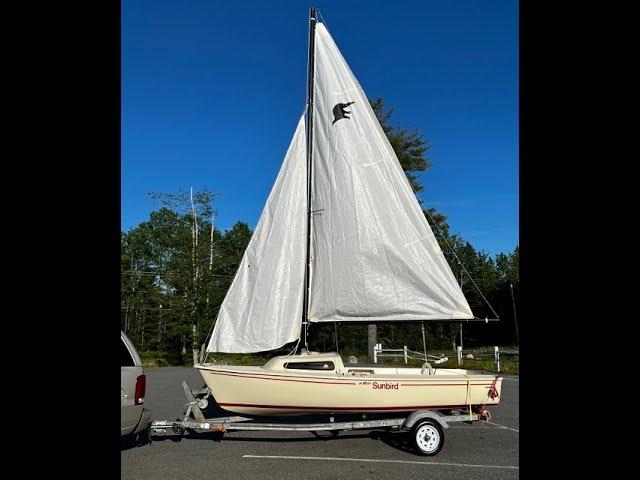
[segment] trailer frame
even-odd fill
[[[414,411],[405,416],[369,419],[369,414],[361,414],[361,420],[336,421],[336,415],[329,415],[329,422],[305,422],[304,417],[302,422],[279,421],[261,422],[264,417],[254,417],[231,415],[206,419],[202,411],[208,407],[208,400],[212,393],[209,388],[191,389],[185,380],[182,385],[187,400],[183,417],[174,421],[162,420],[152,421],[149,428],[150,438],[155,434],[183,436],[186,432],[217,432],[224,433],[232,431],[304,431],[313,433],[327,431],[335,435],[342,431],[383,429],[383,430],[412,432],[418,453],[424,455],[436,455],[444,442],[444,429],[449,428],[449,423],[460,422],[470,423],[483,420],[488,421],[491,417],[489,412],[483,407],[473,407],[468,409],[428,410]],[[419,429],[426,428],[439,439],[434,452],[422,451],[417,439],[419,435],[425,436]]]

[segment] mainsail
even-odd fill
[[[315,57],[312,208],[314,212],[312,226],[311,285],[309,308],[309,322],[472,319],[473,314],[428,224],[403,170],[362,89],[323,24],[318,22],[316,29]]]
[[[299,122],[292,141],[257,226],[247,247],[234,280],[221,306],[207,349],[210,352],[249,353],[276,349],[299,338],[302,314],[306,227],[306,143],[304,117]]]
[[[315,65],[313,79],[313,145],[311,185],[311,205],[307,205],[306,128],[303,117],[299,123],[275,184],[229,291],[222,304],[207,350],[211,352],[249,353],[275,349],[300,338],[303,306],[308,211],[312,211],[308,316],[309,322],[445,320],[472,319],[473,314],[434,236],[403,170],[362,89],[323,24],[319,22],[315,29]]]

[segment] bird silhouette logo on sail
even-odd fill
[[[339,120],[344,118],[349,119],[351,118],[347,116],[353,112],[345,110],[346,108],[354,103],[354,101],[346,103],[339,103],[334,106],[333,109],[334,121],[333,119],[332,125],[336,123]]]

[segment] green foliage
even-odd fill
[[[394,107],[385,109],[383,98],[378,98],[374,100],[369,101],[385,133],[397,156],[402,167],[415,193],[422,191],[424,187],[419,183],[417,178],[419,174],[429,168],[431,164],[429,160],[425,155],[430,148],[429,143],[422,137],[417,129],[410,131],[403,128],[392,126],[389,121],[394,112]]]
[[[446,248],[446,240],[449,239],[449,227],[446,216],[435,209],[434,207],[423,210],[423,211],[428,222],[442,249]]]
[[[190,196],[182,192],[175,194],[151,194],[152,199],[161,201],[162,206],[150,214],[149,219],[127,232],[121,234],[121,292],[122,326],[132,338],[141,352],[150,351],[167,353],[166,361],[176,364],[188,364],[192,359],[192,348],[198,349],[209,332],[220,305],[229,287],[252,233],[247,224],[240,222],[223,234],[208,221],[213,213],[212,202],[216,197],[206,189],[194,193],[194,204],[192,209]],[[197,231],[197,244],[193,238]],[[193,209],[196,214],[194,223]]]

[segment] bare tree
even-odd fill
[[[199,337],[200,325],[200,319],[198,313],[198,306],[200,290],[200,283],[202,279],[201,262],[199,244],[200,229],[202,222],[197,221],[199,216],[205,218],[209,216],[214,217],[214,212],[212,206],[213,201],[219,197],[205,188],[199,192],[195,192],[192,186],[188,193],[180,189],[177,193],[149,193],[152,200],[160,202],[164,206],[184,216],[185,220],[189,221],[191,233],[191,265],[190,286],[188,296],[185,300],[189,306],[189,321],[191,325],[191,344],[193,365],[199,362],[200,356],[200,341]],[[211,272],[213,260],[213,245],[211,245],[209,255],[209,269]],[[183,356],[186,352],[186,339],[183,339]],[[213,221],[210,236],[213,241]],[[207,293],[207,306],[209,301]]]

